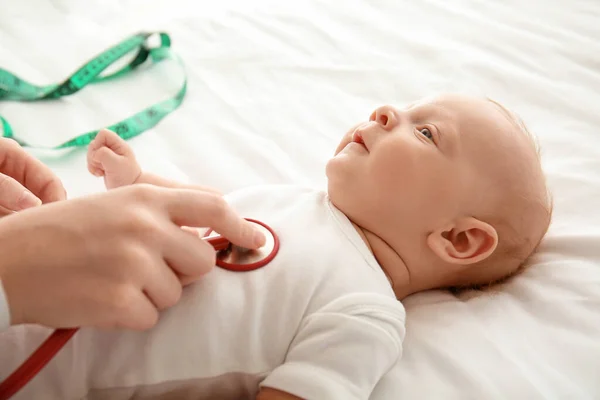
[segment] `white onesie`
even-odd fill
[[[189,399],[252,399],[261,385],[269,386],[305,399],[343,400],[368,399],[376,384],[395,364],[401,355],[404,336],[405,309],[395,296],[385,275],[347,217],[332,205],[325,192],[296,186],[271,185],[247,188],[230,194],[226,198],[242,216],[260,220],[271,226],[278,235],[281,245],[278,255],[266,267],[250,272],[231,272],[217,267],[198,282],[186,288],[179,304],[161,314],[158,325],[146,332],[80,330],[49,364],[15,399],[123,399],[136,398]],[[11,332],[10,340],[0,339],[0,379],[6,377],[42,340],[41,334],[33,328],[18,327]]]

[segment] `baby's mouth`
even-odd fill
[[[352,142],[359,144],[366,150],[368,151],[368,149],[364,141],[362,136],[358,131],[354,131],[352,135]]]

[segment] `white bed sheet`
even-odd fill
[[[600,109],[600,4],[597,0],[491,1],[476,0],[366,1],[234,1],[32,0],[26,1],[0,0],[0,66],[40,84],[59,81],[97,52],[138,30],[165,30],[172,36],[174,50],[184,59],[189,79],[188,93],[182,107],[150,131],[131,141],[144,168],[171,178],[211,185],[226,191],[257,183],[298,182],[325,184],[324,165],[342,133],[354,122],[366,118],[374,107],[384,103],[402,104],[441,91],[457,91],[490,96],[521,114],[544,148],[544,164],[555,199],[554,223],[532,267],[492,294],[469,294],[457,297],[441,292],[424,293],[407,298],[408,326],[404,357],[379,386],[372,399],[480,399],[600,399],[600,214],[596,209],[600,200]],[[0,114],[7,118],[21,137],[51,146],[79,133],[107,125],[175,92],[181,80],[173,63],[163,65],[118,81],[93,87],[64,100],[48,103],[0,103]],[[101,181],[87,174],[83,150],[63,155],[35,152],[63,178],[71,198],[104,189]]]

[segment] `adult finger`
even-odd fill
[[[245,220],[239,216],[221,196],[206,192],[182,189],[182,190],[164,190],[165,207],[172,221],[179,226],[209,227],[228,239],[234,244],[245,248],[254,249],[258,248],[264,244],[266,239],[260,230],[252,223]]]
[[[134,291],[130,298],[130,305],[127,313],[121,315],[116,324],[115,324],[117,328],[122,328],[134,330],[144,330],[152,328],[158,321],[158,311],[147,295],[140,291]]]
[[[8,209],[0,205],[0,217],[2,217],[13,214],[15,212],[13,211]]]
[[[116,291],[110,293],[112,299],[118,299],[119,305],[99,310],[89,315],[90,321],[81,325],[85,326],[95,326],[104,329],[121,329],[144,330],[153,327],[158,321],[159,312],[146,293],[136,288],[123,286]]]
[[[152,174],[144,173],[138,180],[138,183],[148,183],[153,185],[158,186],[169,188],[180,189],[189,189],[202,191],[211,192],[215,194],[222,195],[220,191],[214,188],[198,185],[191,185],[177,182]]]
[[[182,285],[169,262],[166,258],[164,264],[153,267],[149,267],[147,273],[147,280],[144,286],[144,290],[151,301],[158,310],[163,310],[176,304],[180,299],[182,291]]]
[[[207,273],[214,267],[216,260],[216,252],[212,246],[197,235],[193,235],[189,230],[184,230],[174,227],[173,231],[168,235],[168,239],[164,241],[163,255],[165,260],[174,271],[178,278],[178,282],[181,286],[185,282],[189,282],[189,279],[195,279]]]
[[[39,199],[13,178],[0,173],[0,206],[6,209],[14,211],[18,211],[41,205],[41,200]]]
[[[199,280],[205,273],[201,273],[197,275],[185,275],[175,270],[175,272],[182,286],[184,287]],[[185,232],[189,234],[194,238],[202,240],[204,242],[202,239],[204,232],[209,228],[201,229],[182,226],[181,229]],[[216,253],[213,249],[213,251],[209,251],[211,256],[211,262],[205,263],[201,265],[211,267],[217,262],[212,260],[216,258]],[[214,253],[215,257],[212,257]]]
[[[46,175],[39,169],[39,175],[33,177],[34,171],[27,171],[25,184],[44,204],[64,200],[67,198],[67,193],[60,179],[53,174],[50,169],[46,169]]]
[[[2,138],[0,141],[0,172],[11,177],[25,187],[40,200],[45,203],[63,200],[66,198],[66,192],[59,178],[54,174],[50,168],[34,157],[29,154],[13,140]]]

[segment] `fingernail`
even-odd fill
[[[24,191],[17,203],[18,206],[21,210],[41,205],[42,202],[36,197],[31,193],[28,191]]]
[[[266,240],[266,239],[263,233],[259,231],[255,231],[254,236],[254,242],[256,247],[261,247],[265,244]]]

